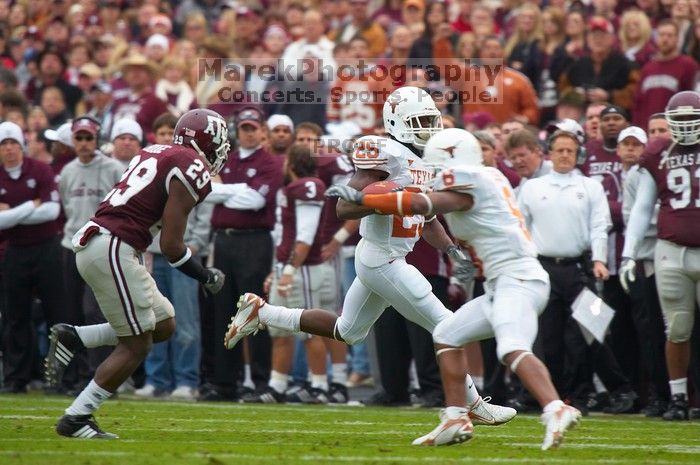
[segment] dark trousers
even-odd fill
[[[213,353],[211,357],[215,363],[205,372],[208,378],[204,381],[213,385],[224,397],[234,397],[237,385],[243,378],[242,344],[237,345],[233,350],[227,350],[221,341],[231,317],[237,311],[236,306],[239,296],[247,292],[251,292],[262,295],[263,281],[271,270],[273,246],[269,231],[227,232],[220,230],[215,235],[214,266],[226,274],[225,286],[214,298],[213,327],[215,331],[214,344],[205,343],[204,350],[211,350],[213,345]],[[256,383],[264,385],[269,379],[271,356],[270,339],[267,331],[261,331],[258,335],[247,338],[251,351],[251,367],[253,379]],[[212,325],[208,322],[203,329]]]
[[[63,276],[66,292],[66,309],[72,321],[79,322],[75,324],[88,325],[101,324],[107,322],[102,313],[91,289],[84,281],[77,268],[75,257],[75,253],[71,250],[62,247],[63,265]],[[97,368],[112,351],[114,347],[101,347],[87,350],[87,354],[78,353],[69,367],[69,371],[75,366],[78,370],[78,383],[87,384]]]
[[[37,355],[37,342],[31,319],[32,298],[36,292],[41,300],[48,326],[60,322],[72,322],[66,312],[64,286],[59,272],[62,268],[59,238],[55,237],[34,245],[26,246],[8,246],[2,265],[3,280],[6,303],[5,311],[3,315],[4,367],[5,385],[26,386],[31,378],[32,361]]]
[[[409,402],[409,370],[411,361],[415,360],[417,375],[422,395],[442,395],[442,386],[434,350],[432,335],[420,326],[407,320],[392,307],[388,307],[383,313],[375,324],[374,329],[376,340],[378,363],[381,375],[381,384],[386,393],[399,402]],[[443,303],[447,302],[447,295],[448,279],[437,276],[425,276],[433,288],[433,292]]]
[[[595,371],[609,390],[613,391],[629,389],[629,382],[621,370],[609,347],[596,341],[587,344],[578,325],[571,316],[571,305],[584,287],[593,288],[592,280],[581,262],[555,263],[540,259],[542,266],[549,274],[551,285],[550,297],[547,306],[539,318],[539,329],[536,344],[536,351],[542,358],[550,372],[555,386],[562,397],[583,398],[592,390],[592,372]]]
[[[638,391],[640,379],[639,342],[648,343],[640,339],[638,333],[639,329],[631,298],[624,290],[617,275],[611,275],[609,280],[604,282],[603,300],[615,310],[615,315],[610,325],[609,333],[606,340],[625,375]]]
[[[670,392],[668,381],[668,375],[665,358],[665,327],[654,275],[646,277],[642,269],[637,269],[636,280],[630,283],[630,296],[632,304],[632,317],[635,325],[638,342],[641,373],[649,384],[649,396],[665,400],[669,400]]]

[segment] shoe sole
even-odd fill
[[[543,450],[548,450],[557,449],[563,442],[565,433],[574,429],[579,423],[581,419],[581,413],[575,414],[573,419],[567,426],[563,428],[559,431],[553,434],[553,442],[549,447]]]
[[[254,334],[257,329],[257,324],[255,329],[249,333],[241,332],[241,329],[257,318],[259,309],[264,305],[264,301],[257,295],[250,293],[246,293],[240,297],[237,303],[238,312],[232,318],[224,340],[224,344],[227,349],[233,349],[242,338],[250,334]],[[247,314],[242,324],[237,324],[236,320],[244,314],[251,304],[254,308]]]

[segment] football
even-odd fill
[[[382,194],[390,192],[401,189],[400,185],[394,182],[384,180],[386,181],[380,181],[370,184],[361,191],[366,194]]]

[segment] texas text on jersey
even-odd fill
[[[656,182],[660,206],[657,226],[658,230],[658,238],[670,241],[681,246],[694,247],[700,247],[700,235],[697,228],[700,223],[700,145],[689,145],[673,144],[667,140],[660,140],[652,143],[640,160],[640,168],[649,172]]]
[[[161,145],[152,145],[143,149],[133,159],[120,180],[102,202],[92,220],[129,244],[137,250],[144,251],[152,241],[159,228],[161,218],[168,195],[170,182],[173,176],[183,183],[198,204],[211,192],[210,173],[205,161],[192,149],[183,146]]]
[[[287,263],[294,248],[297,235],[297,205],[314,204],[322,208],[324,201],[325,184],[319,179],[314,177],[303,177],[292,182],[279,191],[281,195],[279,195],[281,211],[282,235],[281,242],[276,251],[276,258],[279,263]],[[322,232],[320,225],[324,223],[321,217],[312,246],[303,265],[314,265],[322,263],[321,250],[322,243],[319,239]]]
[[[353,161],[357,169],[373,169],[388,173],[386,180],[392,181],[409,190],[425,191],[432,179],[432,173],[418,156],[403,144],[388,138],[377,136],[364,136],[356,141]],[[425,219],[422,215],[403,216],[371,215],[363,218],[360,225],[360,235],[379,249],[375,251],[375,257],[381,261],[404,257],[411,251],[421,235]]]

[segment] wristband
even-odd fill
[[[179,270],[185,274],[201,283],[207,283],[211,276],[211,272],[204,268],[200,262],[196,258],[192,257],[192,253],[189,247],[183,256],[175,262],[171,262],[170,265]]]
[[[295,271],[296,273],[296,269],[293,265],[289,264],[286,264],[283,269],[282,272],[283,275],[294,275]]]
[[[335,240],[339,243],[342,244],[350,237],[350,233],[344,228],[341,228],[334,234],[333,239]]]

